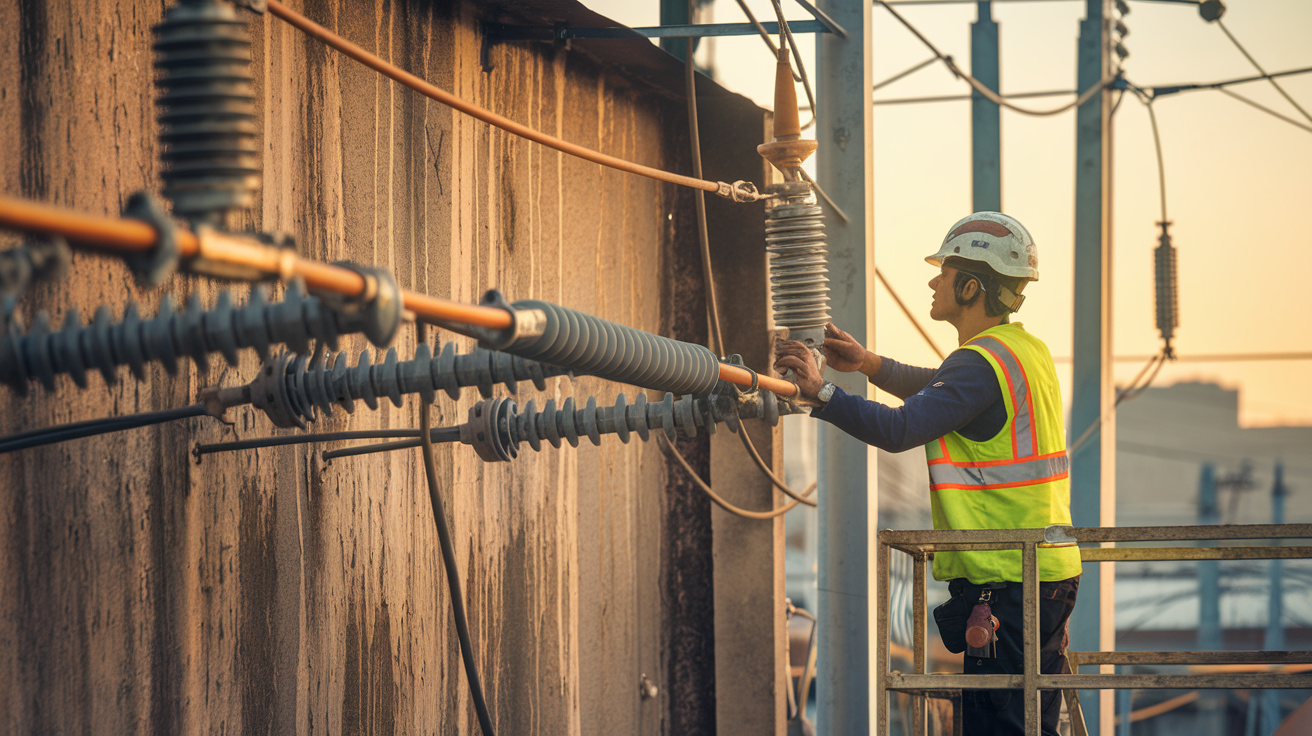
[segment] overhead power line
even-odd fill
[[[573,156],[615,169],[666,182],[711,192],[736,201],[755,201],[760,198],[751,185],[739,181],[732,185],[723,182],[714,182],[664,171],[615,157],[555,137],[502,116],[437,87],[373,54],[275,0],[268,0],[269,12],[315,39],[387,77],[440,103],[515,135]]]
[[[1035,110],[1021,107],[1012,103],[960,68],[950,55],[945,55],[925,36],[893,7],[888,0],[873,0],[882,6],[936,56],[956,76],[964,81],[981,96],[998,105],[1022,114],[1033,116],[1052,116],[1080,106],[1098,94],[1114,81],[1112,77],[1104,77],[1069,103],[1049,110]]]
[[[1256,352],[1251,353],[1203,354],[1176,356],[1176,362],[1187,363],[1243,362],[1296,361],[1312,360],[1312,352]],[[1148,360],[1153,356],[1143,355],[1120,355],[1113,358],[1113,362],[1139,363]],[[1063,363],[1071,362],[1072,358],[1068,356],[1055,357],[1054,362]]]
[[[1217,91],[1240,101],[1270,115],[1306,131],[1312,132],[1312,127],[1299,122],[1296,120],[1262,105],[1251,99],[1225,88],[1218,88]]]
[[[1215,22],[1235,46],[1262,76],[1294,107],[1310,122],[1312,122],[1312,115],[1294,100],[1272,75],[1268,74],[1265,70],[1229,30],[1223,21],[1219,19]]]

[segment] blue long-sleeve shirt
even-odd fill
[[[890,452],[901,452],[924,445],[956,430],[969,440],[982,441],[992,438],[1005,427],[1007,416],[1006,405],[994,370],[985,358],[972,350],[956,350],[937,369],[908,366],[883,357],[880,370],[869,379],[876,386],[904,400],[903,406],[895,408],[848,393],[838,387],[828,403],[812,411],[812,416],[829,422],[856,438]]]

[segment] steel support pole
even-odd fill
[[[1198,564],[1198,592],[1199,620],[1197,636],[1198,650],[1213,651],[1222,649],[1222,636],[1220,613],[1219,560],[1206,560]],[[1196,713],[1197,723],[1193,730],[1196,736],[1221,736],[1225,731],[1225,705],[1224,694],[1216,690],[1200,690]],[[1200,525],[1215,525],[1221,522],[1219,509],[1215,468],[1211,463],[1203,465],[1200,475],[1198,498],[1198,521]],[[1216,541],[1203,541],[1201,546],[1218,546]],[[1257,696],[1250,694],[1250,701]]]
[[[882,636],[871,619],[872,532],[877,508],[873,449],[822,421],[818,428],[818,524],[820,544],[818,566],[818,620],[817,733],[864,735],[870,731],[871,674],[870,637]],[[869,94],[873,84],[870,36],[872,5],[868,0],[821,0],[817,6],[850,34],[845,38],[829,33],[820,37],[817,70],[817,181],[850,218],[845,224],[830,211],[826,224],[828,239],[832,321],[873,348],[872,306],[866,296],[873,293],[873,111]],[[826,377],[850,393],[867,397],[868,384],[860,373],[830,373]]]
[[[1102,425],[1071,459],[1071,510],[1075,526],[1115,526],[1115,428],[1112,359],[1112,266],[1110,185],[1111,163],[1110,92],[1105,90],[1078,108],[1076,115],[1076,189],[1074,262],[1073,397],[1071,412],[1071,437],[1078,437],[1098,422]],[[1115,648],[1113,562],[1086,564],[1071,627],[1071,648],[1080,651],[1109,651]],[[1078,51],[1077,89],[1083,93],[1110,75],[1108,0],[1087,0],[1086,18],[1081,21]],[[1090,733],[1112,736],[1114,697],[1110,691],[1082,693],[1081,700],[1098,706],[1084,709]]]
[[[1273,560],[1270,564],[1270,601],[1267,628],[1265,634],[1263,648],[1268,651],[1276,651],[1285,649],[1285,640],[1283,622],[1283,593],[1282,560]],[[1280,693],[1273,691],[1264,691],[1260,697],[1260,715],[1257,732],[1258,736],[1272,736],[1282,721],[1282,713],[1279,699]],[[1283,480],[1283,463],[1278,460],[1275,466],[1272,493],[1273,524],[1284,524],[1285,502],[1288,491]],[[1272,540],[1271,544],[1281,544],[1276,540]]]
[[[972,190],[974,211],[1002,211],[1001,178],[1000,106],[972,90],[971,99],[972,121]],[[1000,90],[999,45],[998,24],[991,18],[991,1],[978,2],[978,20],[971,25],[971,74],[995,93]]]
[[[688,0],[660,0],[660,22],[661,26],[672,25],[690,25],[694,20],[690,11]],[[685,57],[690,39],[670,37],[660,39],[660,47],[682,61]]]

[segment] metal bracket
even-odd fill
[[[1078,540],[1070,534],[1071,526],[1047,526],[1044,531],[1045,544],[1054,545],[1063,545],[1076,544]]]
[[[156,244],[151,250],[126,256],[126,262],[143,285],[152,287],[159,286],[177,269],[179,258],[175,226],[159,200],[148,192],[140,191],[131,195],[122,214],[123,218],[141,220],[156,230]]]
[[[339,328],[344,332],[361,331],[375,347],[386,347],[391,341],[402,320],[403,305],[400,291],[392,275],[386,270],[361,266],[350,262],[340,261],[333,264],[358,273],[364,278],[366,285],[365,291],[356,297],[348,298],[326,293],[318,294],[337,314]]]

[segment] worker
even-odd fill
[[[822,348],[828,367],[840,372],[860,371],[876,386],[904,401],[895,408],[848,393],[824,379],[811,352],[798,341],[779,341],[776,370],[792,370],[802,398],[815,405],[812,414],[862,441],[893,453],[924,446],[928,458],[930,502],[935,529],[1007,529],[1070,525],[1068,472],[1061,395],[1053,361],[1046,345],[1008,317],[1022,306],[1024,285],[1038,279],[1036,244],[1018,220],[996,212],[976,212],[953,225],[937,252],[925,259],[941,271],[928,282],[933,294],[929,317],[955,326],[959,345],[937,369],[908,366],[866,350],[849,334],[829,324]],[[997,632],[986,647],[966,649],[964,673],[1022,674],[1022,562],[1020,550],[937,552],[932,566],[935,579],[948,582],[951,600],[935,611],[946,646],[961,653],[966,618],[982,603],[997,621]],[[1039,548],[1041,672],[1067,672],[1068,619],[1075,602],[1081,568],[1080,552],[1073,546]],[[962,701],[964,736],[1021,736],[1024,732],[1024,700],[1019,690],[965,690]],[[1058,690],[1041,693],[1042,734],[1056,736],[1060,706]]]

